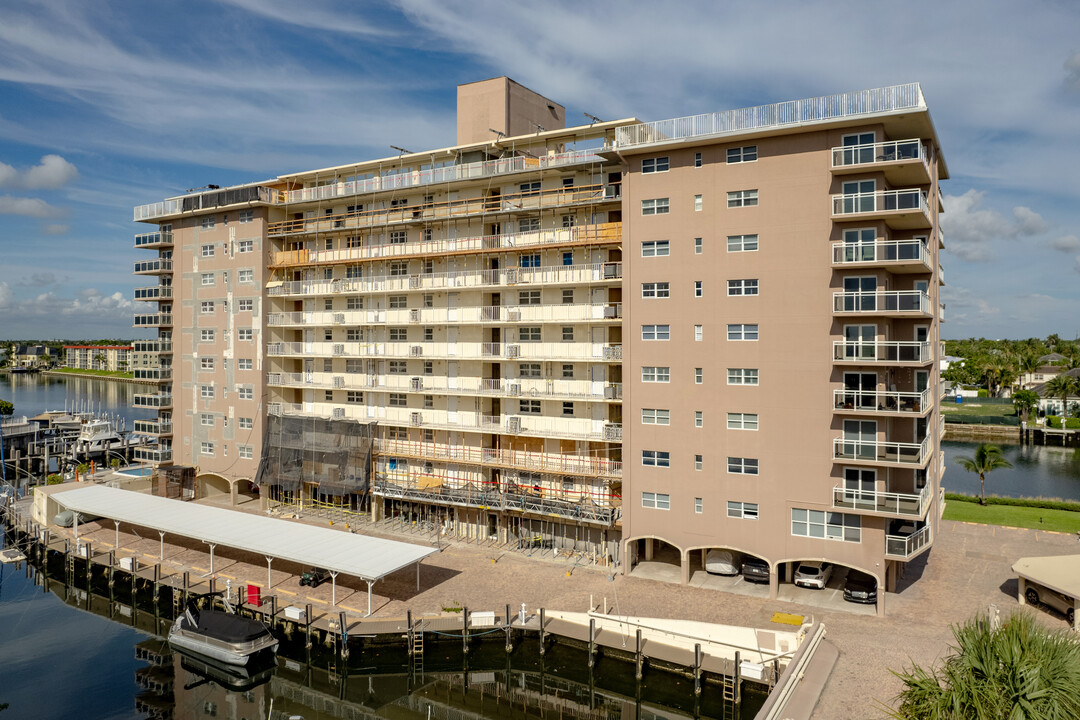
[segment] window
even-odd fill
[[[403,207],[408,206],[409,202],[407,198],[399,198],[395,199],[390,199],[390,208]]]
[[[574,339],[574,328],[571,326],[562,326],[562,340],[565,342],[572,342]]]
[[[751,458],[727,457],[727,469],[728,473],[735,474],[758,475],[759,469],[759,463],[758,459]]]
[[[694,159],[694,167],[702,167],[703,163],[702,152],[696,152]]]
[[[253,341],[253,328],[239,328],[238,331],[238,341]]]
[[[215,226],[215,216],[209,215],[201,218],[201,229],[206,230],[213,229]]]
[[[213,244],[201,245],[200,253],[201,257],[206,258],[214,257],[215,253],[215,247]]]
[[[641,413],[641,422],[645,425],[670,425],[670,411],[666,409],[652,409],[642,408]]]
[[[433,361],[424,361],[423,367],[423,371],[425,375],[433,375]]]
[[[240,283],[253,283],[254,281],[253,269],[240,269],[237,273],[237,281]]]
[[[694,325],[694,341],[699,342],[703,340],[703,325]]]
[[[574,402],[563,402],[562,407],[562,414],[565,416],[574,416]]]
[[[200,425],[210,427],[214,426],[214,416],[211,414],[200,414]]]
[[[694,296],[699,298],[703,296],[703,281],[694,281]]]
[[[239,417],[238,420],[238,425],[240,429],[253,429],[253,418],[247,417]]]
[[[563,177],[562,182],[563,188],[573,188],[575,181],[574,177]]]
[[[727,385],[758,385],[758,369],[748,368],[727,368]]]
[[[703,427],[703,411],[695,411],[695,427],[699,428]]]
[[[252,446],[248,445],[239,445],[237,446],[239,457],[242,459],[253,459],[253,451]]]
[[[215,358],[211,357],[201,357],[200,360],[200,371],[213,371],[215,366]]]
[[[344,240],[346,249],[352,249],[361,247],[362,241],[360,236],[347,236]]]
[[[407,374],[407,365],[409,363],[405,360],[389,360],[389,374]]]
[[[201,286],[213,286],[215,283],[215,277],[214,273],[202,273],[201,276]]]
[[[541,184],[538,180],[533,182],[525,183],[520,184],[520,191],[523,196],[538,195],[541,189]]]
[[[520,342],[541,342],[541,330],[540,326],[528,326],[519,328],[518,336]]]
[[[562,377],[565,379],[574,379],[574,364],[562,364]]]
[[[521,363],[519,366],[519,377],[524,378],[537,378],[541,377],[541,363]]]
[[[563,289],[561,294],[562,300],[562,304],[574,304],[574,289]]]
[[[519,291],[518,300],[518,305],[540,305],[541,301],[541,294],[539,290],[527,290],[523,291]]]
[[[562,254],[562,265],[568,267],[573,265],[573,251],[564,251]]]
[[[407,397],[405,393],[389,393],[389,399],[388,404],[392,407],[407,407]]]
[[[563,215],[561,219],[561,224],[563,228],[571,228],[576,226],[576,216],[572,215]]]
[[[659,383],[666,383],[670,382],[670,367],[654,366],[642,366],[641,371],[641,378],[642,382]]]
[[[215,307],[215,302],[211,300],[212,301],[202,301],[200,306],[201,308],[201,314],[213,314]]]
[[[749,519],[758,520],[758,503],[749,503],[734,501],[728,501],[727,506],[727,516],[732,518]]]
[[[391,262],[389,265],[389,275],[393,277],[401,277],[408,274],[408,262]],[[356,277],[361,277],[361,275],[357,275]]]
[[[642,507],[647,508],[667,510],[670,509],[670,494],[662,493],[642,492]]]
[[[665,172],[669,170],[669,157],[665,156],[663,157],[644,159],[641,162],[641,172],[644,174],[661,172]]]
[[[665,451],[660,451],[642,450],[642,465],[656,467],[670,467],[670,453]]]
[[[728,280],[728,296],[745,296],[758,295],[758,279],[743,279],[739,280]]]
[[[728,192],[727,195],[728,208],[758,206],[758,190],[754,189],[748,190]]]
[[[699,454],[694,456],[695,458],[694,462],[696,471],[701,471],[703,468],[703,456]]]
[[[423,407],[426,409],[434,409],[434,399],[432,395],[423,395]]]
[[[213,442],[202,442],[200,449],[201,455],[212,456],[215,454],[215,448]]]
[[[388,297],[388,305],[389,309],[406,309],[408,305],[406,295],[392,295]]]
[[[346,402],[350,404],[363,404],[363,393],[364,392],[360,391],[351,390],[346,392]]]
[[[642,215],[652,215],[667,214],[669,211],[669,198],[659,198],[657,199],[649,199],[641,201],[641,209]]]
[[[652,282],[642,284],[642,298],[666,298],[670,297],[669,282]]]
[[[395,230],[389,232],[389,244],[406,244],[407,240],[407,231],[403,230]]]
[[[238,312],[249,312],[253,311],[253,299],[239,299],[237,307]]]
[[[333,267],[324,267],[323,270],[323,280],[333,280]],[[349,272],[347,268],[347,277]]]
[[[358,373],[362,372],[362,360],[351,358],[345,360],[345,373]]]
[[[422,306],[425,308],[434,308],[434,297],[432,293],[426,293],[422,295]]]
[[[694,237],[694,254],[703,254],[703,239],[700,237]]]
[[[200,342],[214,342],[215,338],[215,329],[200,329]]]
[[[535,232],[540,230],[540,219],[535,217],[533,218],[523,218],[518,221],[518,232],[521,233]]]
[[[747,413],[727,413],[727,428],[730,429],[757,431],[758,427],[758,415]]]
[[[428,342],[432,342],[434,338],[434,328],[430,327],[425,327],[423,330],[423,341]]]
[[[541,256],[538,252],[534,254],[530,254],[522,255],[520,259],[520,266],[523,268],[533,268],[541,266]]]
[[[642,325],[641,334],[642,341],[651,341],[658,340],[665,341],[670,339],[670,325]]]
[[[727,149],[727,164],[756,161],[758,158],[758,150],[756,145]]]
[[[239,399],[244,400],[252,400],[254,397],[253,390],[253,386],[238,386],[238,393]]]
[[[200,397],[204,399],[213,399],[215,396],[215,389],[213,385],[200,385]]]
[[[703,207],[703,202],[702,195],[699,194],[694,196],[694,211],[698,212],[702,211]]]
[[[253,222],[253,210],[242,210],[238,212],[238,222],[244,224]]]
[[[758,341],[758,324],[729,324],[727,327],[728,341]]]
[[[743,252],[758,251],[758,234],[752,234],[750,235],[736,235],[727,237],[727,252]]]
[[[323,336],[324,340],[329,342],[333,340],[333,329],[328,327],[323,329]]]
[[[695,368],[695,384],[703,384],[703,368]]]
[[[695,513],[700,515],[703,511],[703,499],[697,496],[694,500]]]
[[[239,240],[237,246],[237,253],[246,253],[253,252],[254,240]]]
[[[541,414],[541,401],[531,399],[529,400],[519,400],[519,412],[522,414]]]
[[[861,541],[861,527],[860,516],[856,515],[796,508],[791,509],[791,532],[793,536],[820,538],[857,543]]]
[[[403,342],[407,341],[407,328],[403,327],[394,327],[389,329],[389,341],[394,342],[394,341]]]

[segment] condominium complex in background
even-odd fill
[[[906,562],[930,548],[940,512],[939,322],[940,181],[948,174],[920,87],[913,84],[649,123],[628,119],[566,128],[564,108],[504,77],[458,87],[457,145],[289,175],[244,186],[204,189],[135,209],[135,220],[158,226],[134,241],[157,255],[134,266],[158,283],[136,290],[136,299],[157,302],[157,313],[137,316],[137,325],[158,327],[158,339],[136,344],[160,354],[159,389],[136,399],[160,414],[139,428],[158,437],[158,447],[140,450],[148,461],[196,466],[200,493],[252,494],[295,506],[324,506],[406,518],[452,535],[518,548],[556,547],[629,572],[640,562],[666,563],[670,579],[688,583],[713,548],[768,562],[772,597],[800,560],[820,559],[868,572],[890,591]],[[343,454],[337,440],[361,428],[372,441],[369,455]]]

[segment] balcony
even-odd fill
[[[267,344],[267,355],[271,357],[330,357],[353,358],[413,358],[459,360],[489,360],[493,358],[519,359],[526,361],[621,361],[621,347],[589,342],[553,342],[497,343],[469,342],[368,342],[352,341],[340,343],[321,342],[280,342]]]
[[[146,420],[135,420],[133,430],[136,434],[140,434],[156,436],[172,435],[172,421]]]
[[[886,268],[894,273],[923,273],[932,271],[931,257],[929,249],[921,239],[909,239],[905,240],[881,241],[860,244],[839,242],[832,244],[832,266],[843,268],[872,268],[879,267]]]
[[[832,508],[853,510],[865,514],[884,516],[895,516],[923,518],[931,500],[929,483],[917,494],[859,490],[846,488],[838,485],[833,488]]]
[[[172,327],[172,317],[171,313],[155,313],[153,314],[136,314],[134,317],[134,327]]]
[[[932,409],[931,397],[928,389],[921,392],[907,392],[841,389],[834,389],[834,411],[849,414],[901,415],[923,415]]]
[[[836,292],[833,295],[833,314],[838,315],[873,315],[889,317],[908,317],[915,316],[928,317],[933,315],[933,305],[928,294],[919,290],[898,291]]]
[[[163,409],[172,407],[172,403],[171,394],[135,394],[133,397],[133,406],[138,407]]]
[[[147,462],[157,464],[172,463],[172,453],[171,448],[136,447],[134,451],[134,459],[137,461]]]
[[[924,466],[930,455],[931,445],[928,438],[920,443],[908,443],[862,440],[846,438],[834,438],[833,460],[880,466],[917,467]]]
[[[939,303],[938,314],[939,322],[944,323],[946,320],[945,315],[945,311],[946,307],[945,303]]]
[[[168,199],[164,201],[134,207],[133,218],[135,222],[145,221],[202,210],[209,210],[239,204],[264,203],[268,204],[278,202],[281,198],[281,192],[265,186],[246,186],[211,190]]]
[[[921,189],[901,189],[861,193],[832,195],[832,219],[836,221],[865,220],[882,220],[894,229],[928,229],[932,227],[930,211],[926,194]]]
[[[267,325],[279,327],[325,327],[333,325],[351,326],[384,324],[399,325],[418,323],[429,325],[481,325],[527,323],[595,323],[620,320],[622,316],[622,303],[581,303],[573,304],[548,303],[533,305],[477,306],[356,310],[340,312],[322,311],[271,313],[267,316]]]
[[[161,285],[138,288],[135,289],[134,297],[135,301],[148,302],[171,299],[173,296],[171,286]]]
[[[134,274],[158,275],[171,273],[173,268],[172,259],[159,258],[154,260],[144,261],[134,263]]]
[[[946,285],[946,283],[943,266],[939,262],[938,267],[938,283],[942,286]]]
[[[895,365],[924,366],[933,362],[930,343],[914,341],[833,341],[833,361],[837,364],[865,365],[882,364]]]
[[[891,185],[922,185],[931,183],[931,172],[928,149],[918,138],[904,140],[883,142],[853,146],[833,147],[832,152],[832,173],[836,175],[873,171],[884,173],[887,180]]]
[[[139,234],[134,236],[134,248],[161,248],[172,247],[173,243],[173,235],[170,230],[165,232],[158,232]]]
[[[617,479],[622,478],[622,462],[597,456],[533,452],[518,450],[488,448],[442,443],[430,443],[401,440],[388,440],[378,439],[374,450],[379,455],[391,455],[422,460],[440,460],[455,464],[497,467],[558,475],[573,475]]]
[[[138,368],[134,369],[133,374],[135,380],[158,381],[156,382],[172,380],[172,370],[170,366],[164,368],[145,368],[147,369]]]
[[[172,345],[171,341],[165,341],[157,340],[151,341],[137,340],[133,342],[133,353],[172,353]]]
[[[907,525],[900,528],[899,534],[887,534],[885,555],[887,559],[909,560],[915,557],[931,544],[932,540],[931,526],[927,525],[916,530],[913,525]]]

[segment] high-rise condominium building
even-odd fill
[[[161,282],[138,299],[157,299],[162,359],[162,390],[139,400],[161,408],[151,460],[198,465],[203,492],[247,493],[265,446],[287,472],[262,474],[259,493],[280,502],[395,515],[443,533],[521,548],[555,547],[630,571],[640,562],[667,563],[671,580],[687,582],[714,549],[767,561],[772,596],[801,560],[824,560],[869,573],[891,590],[906,562],[930,548],[940,512],[939,322],[940,181],[947,171],[920,87],[913,84],[650,123],[630,119],[565,128],[565,108],[503,77],[458,87],[458,145],[290,175],[242,187],[202,190],[136,209],[136,219],[160,225],[135,245],[158,249],[159,258],[135,265]],[[303,420],[366,426],[375,439],[370,467],[350,469],[327,459],[334,449],[325,432],[305,434]]]

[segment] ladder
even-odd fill
[[[421,619],[414,624],[411,634],[412,641],[410,650],[412,658],[412,667],[414,675],[420,678],[423,674],[423,661],[424,643],[423,620]]]

